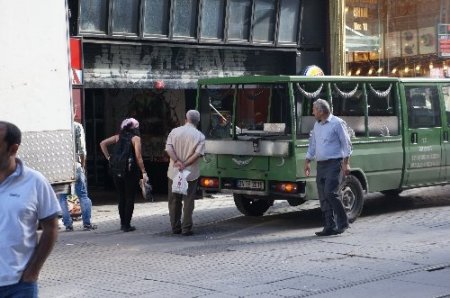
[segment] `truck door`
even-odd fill
[[[441,117],[441,111],[438,88],[436,85],[421,85],[407,85],[405,88],[405,95],[408,115],[406,120],[407,124],[406,129],[405,143],[406,155],[406,170],[405,177],[407,186],[414,186],[425,185],[445,180],[445,173],[441,172],[441,168],[445,159],[442,153],[443,131]]]
[[[450,145],[449,141],[450,127],[450,84],[442,85],[442,96],[445,107],[445,116],[443,130],[443,146],[442,151],[443,149],[444,163],[441,171],[445,174],[445,179],[447,182],[450,178]]]

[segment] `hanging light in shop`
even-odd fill
[[[368,72],[368,75],[372,75],[374,70],[373,68],[370,68]]]
[[[404,73],[408,73],[409,71],[409,67],[407,66],[405,66],[404,71]]]
[[[361,71],[360,67],[359,70],[358,68],[355,74],[357,75],[360,75]]]
[[[393,68],[392,73],[393,74],[395,74],[397,72],[397,68]]]
[[[347,74],[347,76],[351,76],[352,75],[352,71],[350,69]]]
[[[418,73],[420,71],[421,67],[421,66],[419,63],[418,65],[416,65],[415,69]]]
[[[429,64],[429,69],[431,70],[433,68],[433,64],[431,61]]]
[[[160,91],[164,89],[165,88],[165,84],[164,81],[160,80],[156,80],[154,83],[154,87],[155,89]]]
[[[378,74],[382,73],[383,69],[382,67],[379,67],[377,71]]]

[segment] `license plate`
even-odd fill
[[[245,189],[264,190],[264,181],[246,180],[237,180],[237,188]]]

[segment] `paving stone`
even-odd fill
[[[116,204],[94,206],[92,218],[99,229],[87,232],[81,231],[81,221],[74,222],[75,232],[67,233],[61,228],[57,243],[40,276],[40,293],[42,297],[238,297],[433,297],[450,293],[449,285],[450,243],[450,198],[450,186],[405,191],[397,200],[389,200],[379,194],[370,194],[362,216],[343,235],[330,237],[315,237],[314,232],[322,228],[317,201],[293,208],[285,202],[277,202],[264,217],[243,217],[236,209],[230,195],[217,195],[196,201],[194,216],[194,236],[187,237],[171,234],[166,201],[160,198],[154,202],[137,202],[132,222],[137,228],[135,232],[123,233],[120,229]],[[427,271],[440,266],[444,269]]]

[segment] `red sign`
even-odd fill
[[[83,116],[82,109],[82,89],[78,88],[73,88],[72,91],[73,106],[74,120],[78,122],[82,123],[82,114]]]
[[[83,83],[82,80],[82,46],[81,39],[79,38],[70,38],[70,49],[71,55],[72,77],[72,84],[76,85],[80,85]]]
[[[438,51],[439,57],[450,57],[450,25],[448,24],[439,24],[438,27]]]

